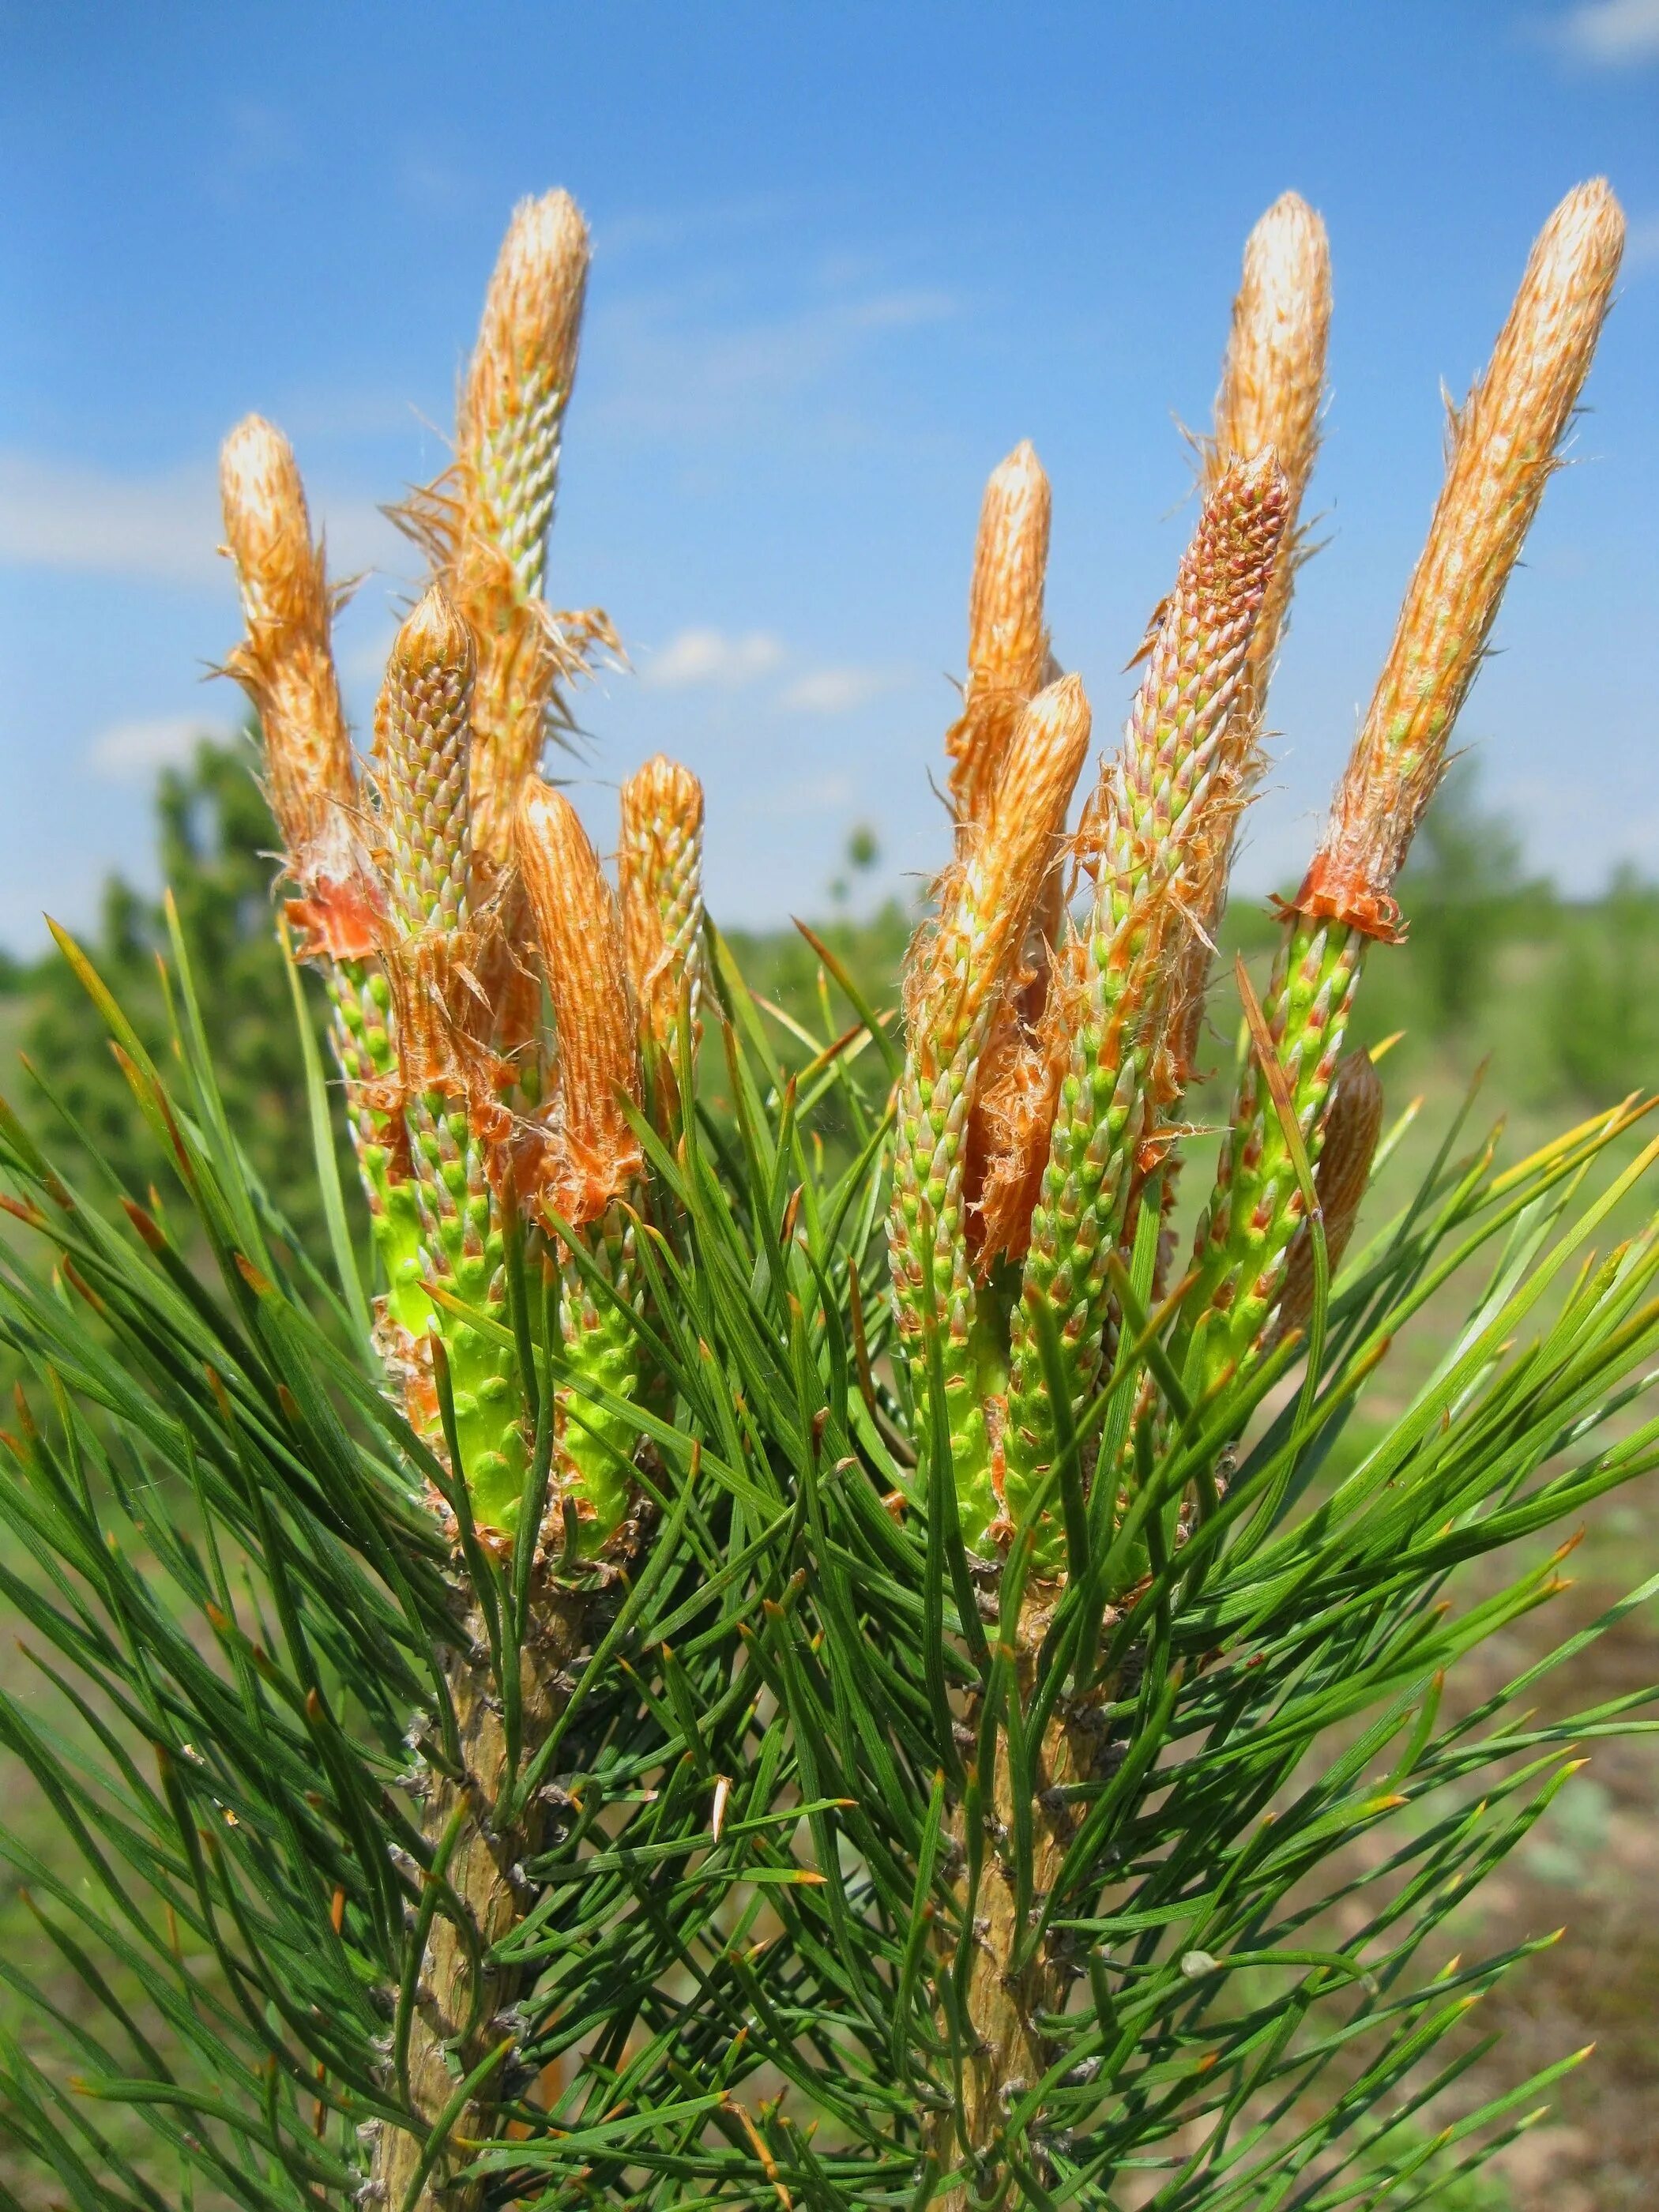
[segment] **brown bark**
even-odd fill
[[[988,1799],[988,1832],[969,1937],[975,1946],[968,1976],[966,2008],[970,2044],[963,2069],[960,2108],[938,2118],[929,2143],[942,2173],[967,2162],[984,2175],[981,2185],[959,2180],[939,2202],[942,2212],[965,2212],[971,2198],[993,2183],[1006,2193],[1012,2179],[1001,2159],[1001,2138],[1009,2111],[1053,2063],[1054,2052],[1038,2022],[1062,2008],[1075,1972],[1059,1944],[1046,1941],[1023,1966],[1014,1965],[1021,1940],[1014,1866],[1007,1853],[1014,1809],[1008,1760],[1000,1754]],[[1032,1808],[1032,1910],[1042,1909],[1072,1842],[1083,1809],[1070,1796],[1070,1787],[1095,1773],[1102,1748],[1098,1692],[1084,1702],[1058,1699],[1038,1753]],[[1034,1692],[1036,1660],[1059,1592],[1036,1585],[1023,1607],[1018,1635],[1016,1694],[1025,1702]],[[967,1857],[961,1808],[952,1825],[953,1838]],[[958,1879],[958,1898],[966,1909],[966,1869]]]
[[[471,1927],[465,1933],[441,1907],[432,1922],[410,2041],[408,2077],[410,2100],[422,2134],[383,2126],[375,2146],[370,2201],[384,2212],[477,2212],[483,2185],[452,2179],[472,2157],[468,2144],[495,2134],[513,2053],[507,2051],[450,2124],[447,2145],[410,2203],[424,2150],[424,2135],[444,2112],[459,2085],[510,2033],[498,2018],[523,1993],[524,1970],[489,1964],[489,1954],[522,1917],[514,1869],[540,1847],[546,1814],[538,1799],[504,1827],[495,1818],[508,1778],[507,1746],[495,1680],[487,1657],[483,1621],[474,1612],[447,1669],[465,1769],[464,1781],[436,1775],[422,1814],[423,1832],[436,1849],[459,1805],[465,1806],[462,1827],[447,1864],[447,1885],[465,1906]],[[561,1678],[585,1641],[588,1602],[585,1596],[555,1589],[538,1600],[520,1666],[523,1759],[546,1736],[565,1701]]]

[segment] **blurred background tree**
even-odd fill
[[[1486,806],[1473,763],[1453,770],[1401,885],[1410,933],[1400,959],[1376,965],[1362,1018],[1365,1042],[1404,1031],[1390,1081],[1462,1085],[1490,1059],[1489,1092],[1540,1109],[1566,1102],[1594,1109],[1659,1080],[1659,888],[1626,866],[1601,897],[1571,902],[1526,870],[1520,839],[1505,816]],[[270,927],[270,854],[276,835],[254,775],[252,743],[201,743],[189,765],[163,772],[155,796],[158,876],[173,889],[233,1119],[273,1200],[303,1237],[318,1237],[309,1125],[287,979]],[[155,1151],[81,986],[55,952],[27,963],[0,950],[0,1000],[11,1009],[5,1025],[64,1109],[118,1167],[124,1188],[141,1195],[156,1173]],[[894,896],[862,917],[852,912],[856,885],[872,878],[883,854],[877,830],[862,822],[850,830],[819,934],[861,988],[888,996],[915,919],[909,901]],[[84,947],[154,1047],[164,1034],[156,954],[167,943],[161,902],[118,876],[110,878]],[[815,1002],[819,955],[795,929],[732,934],[744,969],[762,994],[800,1010]],[[1225,945],[1264,970],[1276,933],[1261,902],[1237,899],[1225,917]],[[1204,1060],[1221,1079],[1231,1058],[1227,1013],[1218,1003]],[[24,1083],[15,1103],[39,1124],[58,1121],[50,1103]],[[307,990],[309,1012],[330,1073],[320,994]],[[355,1206],[357,1183],[342,1152],[343,1185]]]
[[[836,874],[829,885],[830,896],[838,909],[846,907],[851,896],[854,882],[860,877],[869,875],[881,858],[881,848],[876,832],[868,823],[860,823],[850,831],[844,849],[845,872]]]
[[[1437,1041],[1456,1047],[1472,1042],[1475,1022],[1492,998],[1502,947],[1539,921],[1553,897],[1547,884],[1524,878],[1521,840],[1509,819],[1482,806],[1476,763],[1467,758],[1455,764],[1423,826],[1399,885],[1402,908],[1408,918],[1412,962],[1428,1026]]]
[[[1544,1010],[1553,1073],[1561,1085],[1592,1105],[1607,1105],[1651,1081],[1659,1054],[1659,1024],[1653,1008],[1659,985],[1659,890],[1627,864],[1618,869],[1603,899],[1571,910],[1563,919],[1559,945]]]
[[[155,795],[158,873],[173,894],[228,1111],[270,1196],[303,1239],[321,1237],[309,1118],[289,981],[271,925],[270,852],[277,841],[255,775],[252,744],[202,742],[189,766],[164,771]],[[140,1198],[156,1175],[155,1147],[108,1047],[104,1024],[68,965],[54,952],[9,978],[21,995],[19,1042],[43,1087],[117,1172],[124,1189]],[[149,1045],[160,1054],[166,1033],[158,956],[167,945],[162,902],[114,875],[106,881],[97,924],[80,941]],[[308,987],[306,1000],[328,1070],[322,994]],[[46,1095],[17,1098],[27,1118],[57,1121]],[[355,1197],[356,1183],[342,1150],[342,1181]]]

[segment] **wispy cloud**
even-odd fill
[[[683,629],[654,656],[638,655],[641,682],[647,689],[734,690],[752,686],[769,678],[780,678],[781,687],[771,694],[771,704],[784,714],[831,717],[850,713],[909,683],[914,672],[900,665],[854,663],[812,665],[790,649],[778,635],[761,630],[736,635],[707,627]]]
[[[1565,15],[1548,26],[1547,33],[1553,42],[1578,60],[1596,67],[1625,68],[1659,59],[1659,0],[1579,0]]]
[[[215,553],[222,533],[213,468],[197,465],[155,477],[121,477],[79,462],[15,449],[0,453],[0,566],[81,573],[176,586],[211,586],[224,571]],[[396,534],[369,501],[348,499],[331,501],[313,497],[313,514],[328,535],[331,566],[338,574],[372,566],[396,551]]]
[[[670,690],[703,687],[736,690],[780,669],[787,656],[781,640],[763,631],[732,636],[711,628],[691,628],[682,630],[650,659],[642,659],[641,680],[648,688]]]
[[[865,354],[962,314],[967,303],[954,285],[941,282],[937,237],[894,233],[889,208],[866,243],[872,210],[833,188],[829,197],[769,192],[598,216],[597,253],[633,264],[626,286],[599,285],[591,298],[586,351],[591,418],[633,436],[677,442],[737,432],[752,447],[761,409],[787,409],[794,435],[846,427]],[[818,421],[803,423],[804,402],[811,400]]]
[[[842,665],[806,671],[787,685],[780,696],[779,703],[787,711],[804,714],[832,716],[854,711],[908,682],[908,671],[865,665]]]
[[[1626,236],[1625,263],[1626,270],[1645,269],[1659,265],[1659,212],[1635,219],[1629,225]]]
[[[447,216],[470,208],[478,198],[477,179],[471,168],[460,163],[435,156],[428,146],[407,149],[398,164],[396,176],[400,197],[420,212]]]
[[[0,455],[0,563],[17,567],[88,572],[177,584],[210,581],[215,573],[215,549],[221,533],[213,482],[207,471],[195,471],[149,479],[118,477],[78,464],[15,451]]]
[[[738,233],[776,229],[787,222],[823,215],[823,201],[800,194],[772,191],[751,194],[696,204],[635,210],[598,218],[594,225],[595,252],[603,256],[679,250],[690,244]]]
[[[678,285],[640,292],[599,310],[587,349],[593,362],[605,365],[605,384],[593,411],[605,422],[630,434],[678,443],[738,432],[753,437],[757,407],[788,400],[795,433],[805,430],[798,406],[803,393],[828,396],[838,417],[844,416],[853,363],[866,349],[891,336],[942,322],[960,312],[961,303],[950,291],[936,286],[888,284],[811,301],[784,314],[743,317],[699,287]]]
[[[220,118],[218,143],[208,190],[221,204],[234,204],[275,174],[295,167],[303,160],[303,145],[293,117],[282,109],[258,100],[234,100],[226,106]]]
[[[198,742],[204,738],[223,741],[229,733],[226,726],[199,715],[175,715],[121,721],[98,733],[87,750],[88,764],[100,775],[113,781],[145,781],[163,768],[182,765],[191,757]]]
[[[779,821],[811,817],[846,806],[854,797],[854,787],[848,775],[834,772],[795,782],[750,796],[741,810],[748,816]]]

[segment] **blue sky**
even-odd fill
[[[1327,443],[1312,496],[1330,543],[1305,573],[1273,705],[1275,772],[1254,817],[1240,880],[1259,889],[1297,871],[1378,661],[1438,483],[1443,381],[1460,396],[1486,355],[1539,223],[1574,181],[1607,173],[1632,217],[1632,247],[1570,470],[1553,487],[1462,730],[1538,864],[1587,889],[1621,855],[1659,869],[1659,0],[1492,0],[1051,5],[453,5],[0,3],[0,943],[34,946],[42,908],[84,922],[107,868],[148,871],[149,780],[196,730],[234,722],[238,695],[201,675],[234,639],[234,592],[216,548],[215,453],[225,428],[256,407],[293,436],[338,569],[370,570],[340,629],[342,666],[360,726],[413,564],[376,506],[442,465],[453,392],[501,228],[516,198],[562,183],[588,212],[597,248],[551,572],[556,598],[609,609],[634,661],[582,697],[592,743],[577,797],[603,838],[615,781],[658,746],[689,760],[709,788],[711,899],[732,923],[821,909],[849,829],[869,821],[884,851],[877,890],[932,870],[944,855],[943,817],[928,787],[962,656],[968,560],[984,475],[1021,436],[1033,437],[1055,484],[1050,611],[1061,660],[1082,671],[1108,739],[1133,688],[1121,669],[1171,575],[1193,513],[1179,421],[1205,422],[1245,233],[1286,186],[1319,205],[1332,233],[1336,300]]]

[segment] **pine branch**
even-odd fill
[[[554,617],[541,598],[586,268],[586,227],[562,194],[514,214],[462,394],[454,471],[407,514],[435,574],[394,644],[364,775],[338,710],[327,578],[287,443],[252,418],[228,441],[223,492],[246,635],[229,660],[261,712],[328,1254],[310,1254],[252,1168],[216,1079],[186,932],[172,915],[159,1055],[78,945],[59,939],[131,1091],[139,1187],[81,1192],[27,1120],[0,1103],[0,1159],[17,1241],[0,1249],[0,1335],[26,1379],[0,1445],[0,1595],[22,1623],[30,1687],[0,1686],[0,1741],[57,1827],[53,1849],[3,1836],[36,1950],[0,1965],[30,2035],[0,2031],[0,2134],[75,2212],[156,2212],[211,2195],[252,2212],[688,2205],[1111,2206],[1133,2185],[1158,2212],[1415,2200],[1512,2136],[1575,2056],[1483,2102],[1468,2011],[1546,1944],[1446,1962],[1440,1938],[1571,1779],[1574,1743],[1656,1725],[1644,1690],[1557,1721],[1530,1708],[1538,1678],[1651,1596],[1651,1584],[1474,1699],[1458,1673],[1564,1589],[1562,1528],[1658,1463],[1659,1235],[1639,1098],[1506,1165],[1465,1109],[1403,1202],[1373,1061],[1338,1052],[1367,942],[1395,930],[1392,886],[1590,361],[1622,227],[1606,187],[1589,186],[1551,219],[1491,368],[1455,429],[1445,493],[1373,708],[1264,1007],[1243,990],[1253,1048],[1194,1270],[1170,1285],[1163,1219],[1237,818],[1253,783],[1316,447],[1329,282],[1318,218],[1288,199],[1252,235],[1193,546],[1152,628],[1126,739],[1067,836],[1091,716],[1045,626],[1050,486],[1027,446],[992,477],[975,549],[963,709],[949,733],[952,856],[905,967],[903,1028],[864,963],[805,931],[817,974],[787,1006],[757,996],[703,909],[702,787],[660,758],[623,783],[616,893],[590,830],[538,770],[603,617]],[[372,1225],[372,1331],[306,992],[325,1000]]]

